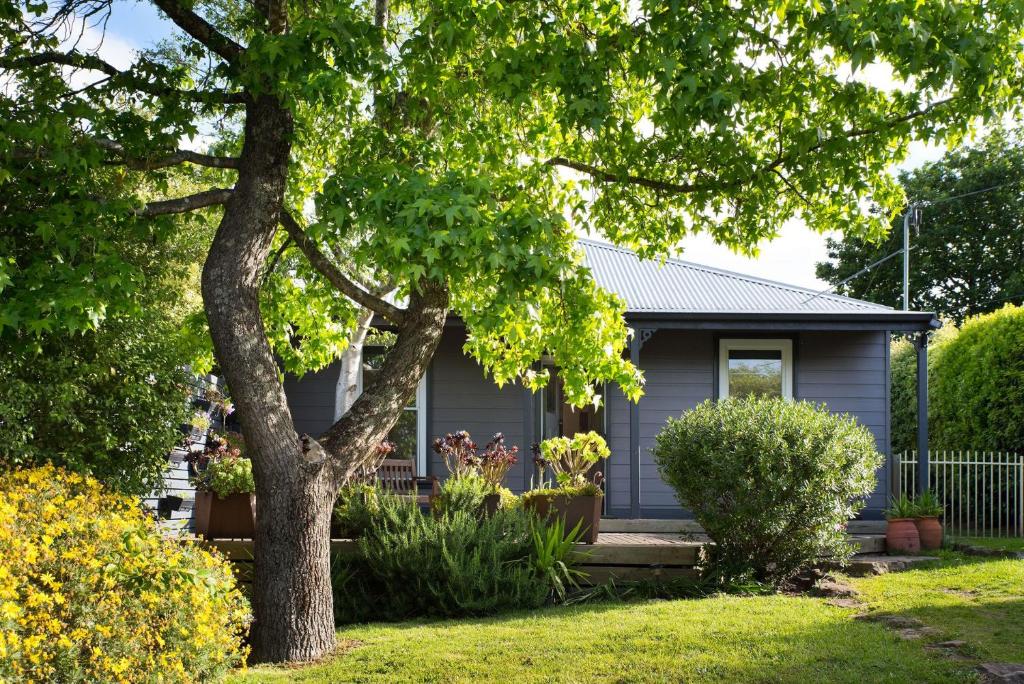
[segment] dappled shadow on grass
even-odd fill
[[[1024,561],[962,556],[958,554],[942,553],[942,561],[929,567],[896,574],[852,580],[868,607],[871,615],[888,616],[921,622],[925,628],[924,639],[928,641],[956,640],[967,642],[960,650],[965,655],[987,661],[1024,662]]]

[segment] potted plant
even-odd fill
[[[211,435],[207,448],[197,468],[198,473],[192,480],[196,488],[195,509],[195,520],[196,532],[207,539],[224,538],[253,538],[255,530],[255,488],[250,460],[242,455],[241,448],[230,443],[227,438]]]
[[[919,536],[921,550],[934,550],[941,548],[943,537],[943,527],[939,520],[944,511],[942,504],[932,491],[928,490],[919,495],[913,502],[914,522]]]
[[[582,531],[581,541],[590,544],[596,543],[598,537],[603,493],[600,487],[602,475],[599,471],[591,478],[588,473],[600,460],[609,456],[610,452],[604,439],[595,432],[578,433],[571,438],[558,437],[545,440],[535,447],[535,458],[542,472],[549,467],[555,475],[556,486],[532,490],[523,495],[523,504],[525,508],[533,510],[541,517],[555,516],[563,519],[565,529],[570,530],[578,526]]]
[[[914,504],[904,493],[897,498],[893,498],[890,507],[884,512],[887,520],[886,539],[887,551],[891,553],[918,553],[921,547],[919,534],[914,519],[916,513]]]
[[[455,510],[478,510],[485,515],[492,515],[497,509],[506,505],[516,497],[501,484],[510,467],[518,462],[518,447],[505,447],[503,433],[496,433],[480,454],[468,431],[460,431],[434,440],[433,450],[441,456],[450,475],[441,486],[439,494],[433,499],[432,508],[437,516]]]
[[[518,462],[518,446],[506,447],[504,443],[504,437],[502,433],[496,433],[490,442],[486,444],[482,453],[479,457],[479,472],[486,484],[489,491],[484,498],[482,508],[484,515],[492,515],[507,502],[514,498],[513,493],[502,485],[504,478],[513,465]]]

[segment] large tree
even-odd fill
[[[900,180],[909,202],[922,207],[918,227],[910,233],[911,247],[909,289],[912,309],[935,311],[960,323],[970,316],[996,310],[1008,302],[1024,302],[1024,146],[1017,132],[997,129],[977,144],[948,152],[942,159],[901,175]],[[829,261],[817,264],[818,276],[831,283],[843,294],[897,307],[902,307],[903,278],[902,257],[896,256],[864,272],[864,268],[903,249],[902,215],[895,216],[891,231],[880,241],[853,235],[827,241]]]
[[[321,656],[334,646],[329,584],[328,519],[337,488],[395,424],[436,348],[447,316],[457,313],[468,329],[466,348],[499,383],[518,381],[534,389],[547,381],[532,365],[546,353],[556,357],[571,401],[592,402],[594,381],[616,381],[635,400],[643,377],[622,357],[627,337],[622,302],[597,288],[574,246],[574,229],[593,231],[648,255],[663,254],[687,234],[708,230],[717,240],[748,252],[795,214],[815,228],[879,235],[903,196],[886,170],[913,139],[955,141],[974,121],[1017,107],[1024,7],[1016,0],[964,3],[929,0],[875,2],[676,3],[576,0],[544,2],[332,2],[151,0],[177,29],[174,39],[122,69],[78,48],[59,29],[103,19],[109,0],[66,0],[53,9],[3,0],[0,39],[13,112],[0,139],[4,173],[18,173],[26,166],[73,176],[94,165],[116,164],[157,177],[167,165],[190,164],[208,188],[192,195],[130,205],[87,194],[86,219],[149,221],[166,230],[168,214],[218,206],[223,212],[202,273],[204,304],[216,356],[237,404],[257,482],[254,654],[261,660],[305,660]],[[316,367],[339,355],[368,309],[398,333],[381,372],[336,424],[316,438],[296,434],[281,385],[275,355],[297,369]],[[27,312],[65,324],[20,282],[23,264],[2,265],[16,301],[24,298],[19,328],[37,324]],[[55,230],[31,217],[16,217],[56,242],[79,227],[62,204]],[[883,89],[862,78],[861,67],[877,62],[914,87]],[[215,140],[203,153],[177,149],[180,138],[201,131]],[[98,75],[90,86],[66,73],[69,67]],[[118,289],[99,287],[94,295],[117,299]]]

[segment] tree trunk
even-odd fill
[[[262,273],[279,220],[288,172],[292,115],[275,100],[265,95],[248,104],[239,176],[204,266],[202,281],[204,304],[217,359],[239,412],[248,455],[253,463],[256,491],[255,573],[253,591],[254,623],[251,634],[254,662],[305,661],[317,659],[332,651],[335,641],[330,575],[329,519],[339,485],[358,470],[390,431],[410,401],[436,349],[448,310],[448,293],[443,284],[424,281],[410,295],[408,308],[380,375],[323,436],[323,444],[296,433],[258,305]]]
[[[344,416],[359,397],[359,379],[363,348],[374,314],[369,310],[363,310],[358,316],[356,329],[351,336],[348,346],[342,354],[340,371],[336,389],[336,402],[334,419],[335,423]]]
[[[320,444],[331,455],[334,481],[339,484],[349,479],[371,456],[375,448],[385,438],[413,397],[419,382],[425,373],[440,340],[448,310],[448,291],[444,285],[428,281],[421,281],[420,286],[411,293],[404,320],[398,328],[396,342],[387,355],[381,370],[372,384],[366,387],[344,416],[320,437]]]
[[[334,494],[320,450],[304,444],[296,434],[259,309],[261,275],[277,226],[288,172],[292,115],[271,97],[260,97],[247,106],[244,141],[237,185],[228,203],[204,267],[202,285],[204,304],[217,359],[239,411],[248,456],[253,460],[257,499],[254,597],[255,622],[252,629],[253,656],[256,661],[313,660],[331,651],[335,643],[329,567],[329,517]]]

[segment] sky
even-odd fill
[[[774,240],[762,242],[758,256],[751,258],[734,253],[728,248],[717,244],[707,235],[693,236],[680,243],[678,257],[693,262],[814,289],[826,289],[829,285],[815,277],[815,264],[826,258],[825,235],[815,233],[796,219],[783,226]],[[168,35],[170,26],[150,3],[131,0],[116,0],[104,34],[98,28],[88,29],[82,43],[81,48],[99,46],[100,55],[122,69],[130,63],[134,51],[149,46]],[[942,147],[915,142],[911,146],[903,163],[893,168],[893,173],[918,167],[927,162],[937,160],[946,150]],[[901,88],[882,67],[867,67],[864,81],[885,88]]]

